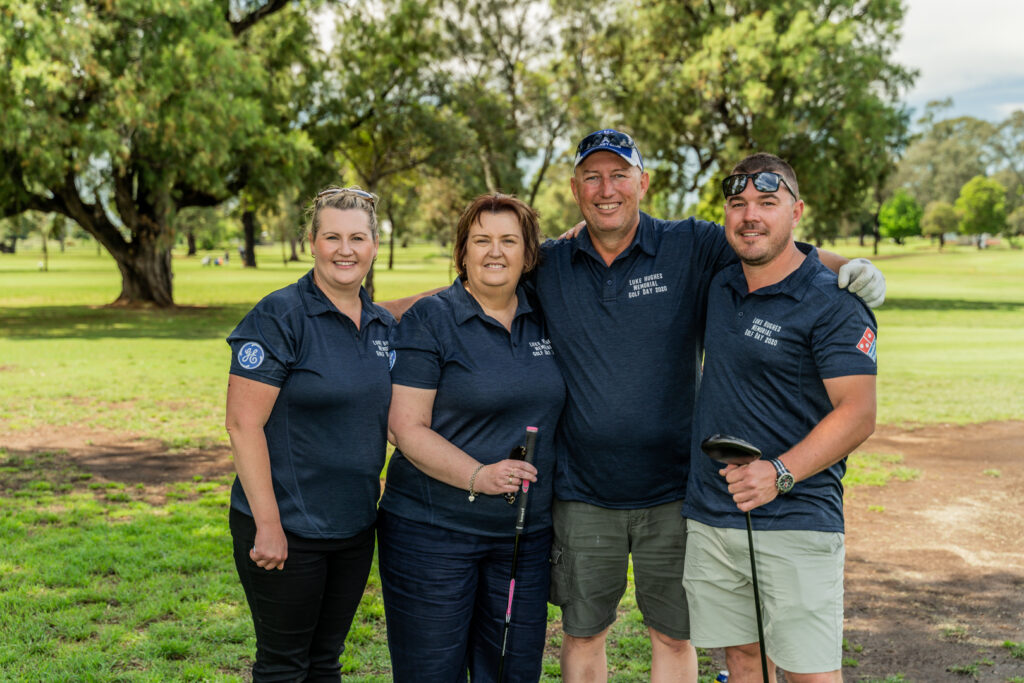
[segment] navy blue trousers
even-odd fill
[[[452,531],[381,512],[378,521],[378,546],[380,571],[394,682],[465,683],[468,675],[474,683],[496,682],[508,599],[514,536],[497,538]],[[521,535],[518,564],[503,682],[536,682],[540,676],[546,635],[547,606],[550,578],[549,556],[552,534],[550,528]]]

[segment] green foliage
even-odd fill
[[[1013,210],[1007,217],[1006,222],[1006,229],[1004,233],[1010,243],[1016,246],[1016,242],[1015,238],[1024,234],[1024,204]]]
[[[981,176],[976,176],[966,183],[961,190],[955,206],[961,216],[960,231],[970,235],[979,235],[983,233],[998,233],[1004,231],[1006,224],[1005,201],[1005,188],[997,181]]]
[[[959,217],[954,207],[951,203],[943,201],[933,201],[926,206],[921,220],[921,232],[925,235],[938,236],[957,231],[959,227]]]
[[[818,221],[820,234],[835,234],[838,219],[857,204],[861,192],[889,172],[892,156],[902,145],[907,131],[907,116],[898,100],[900,89],[912,82],[913,73],[891,62],[904,9],[897,0],[864,3],[848,0],[823,4],[809,0],[787,0],[783,2],[661,3],[621,3],[615,20],[593,42],[604,77],[605,95],[624,115],[623,124],[638,136],[652,172],[652,192],[675,194],[678,203],[688,191],[711,185],[747,153],[765,150],[786,158],[807,182],[804,198],[824,216],[836,217],[830,222]]]
[[[898,244],[902,244],[905,238],[921,233],[921,223],[923,212],[916,200],[905,189],[899,189],[896,194],[882,205],[879,215],[880,228],[883,236],[893,239]]]
[[[909,145],[892,180],[893,187],[905,187],[923,207],[934,201],[954,202],[964,184],[973,177],[985,174],[991,155],[988,145],[993,129],[990,123],[970,117],[937,120],[940,113],[953,104],[949,101],[931,103],[920,123],[926,130]]]
[[[233,32],[219,4],[197,0],[151,2],[138,0],[96,4],[64,0],[53,3],[18,3],[5,10],[0,34],[9,66],[0,74],[0,149],[6,164],[0,179],[0,212],[9,216],[30,209],[63,213],[97,238],[123,266],[122,301],[172,304],[170,252],[173,243],[172,214],[180,207],[214,205],[248,186],[273,186],[292,173],[311,150],[305,134],[281,121],[264,97],[273,84],[273,67]]]

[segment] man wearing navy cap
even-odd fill
[[[587,226],[573,238],[544,244],[544,257],[533,280],[569,391],[560,426],[561,447],[556,471],[551,601],[563,609],[562,675],[567,682],[607,680],[605,640],[626,587],[628,559],[632,556],[637,601],[652,641],[651,681],[697,681],[697,665],[682,580],[686,542],[685,521],[680,515],[690,463],[691,420],[700,373],[708,286],[715,274],[737,261],[720,226],[692,218],[681,221],[657,220],[638,210],[650,182],[638,150],[631,136],[608,128],[586,136],[578,145],[571,187]],[[868,261],[860,259],[840,269],[839,283],[878,305],[884,296],[884,278]],[[839,256],[822,252],[830,268],[847,262]]]
[[[742,261],[717,273],[709,289],[706,334],[709,340],[695,413],[688,490],[682,512],[688,520],[685,584],[693,629],[693,642],[700,647],[725,647],[731,681],[760,681],[761,668],[744,513],[751,511],[767,655],[786,672],[786,680],[801,683],[841,681],[843,598],[844,529],[842,499],[846,456],[872,433],[875,423],[876,321],[862,301],[836,287],[836,277],[812,252],[804,254],[792,238],[804,210],[793,168],[774,155],[756,154],[742,161],[722,184],[726,198],[725,236]],[[730,434],[756,445],[765,457],[744,466],[722,467],[700,452],[700,440],[713,434]]]

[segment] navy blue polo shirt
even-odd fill
[[[638,509],[678,500],[684,497],[689,462],[690,422],[700,373],[707,288],[714,274],[736,259],[719,225],[691,218],[683,221],[657,220],[642,212],[634,241],[607,267],[585,230],[574,239],[545,242],[533,282],[569,392],[560,430],[564,443],[556,477],[555,495],[561,500],[576,500],[607,508]]]
[[[227,339],[233,351],[230,373],[281,388],[265,429],[273,483],[283,529],[304,538],[348,538],[374,524],[386,446],[387,415],[391,391],[389,371],[389,332],[396,322],[389,312],[373,303],[361,288],[362,315],[359,329],[329,301],[314,283],[311,271],[297,282],[266,296],[245,317]],[[253,515],[237,477],[232,490],[231,503],[236,510]]]
[[[484,465],[506,459],[513,447],[524,444],[526,426],[538,427],[534,466],[538,469],[537,482],[530,487],[526,520],[528,533],[550,527],[553,475],[556,461],[555,432],[566,391],[541,317],[531,304],[522,286],[517,290],[518,305],[510,332],[485,313],[459,280],[436,296],[420,299],[402,318],[391,339],[396,356],[391,378],[394,384],[436,390],[430,428]],[[456,531],[487,536],[513,536],[517,509],[501,496],[479,495],[473,503],[468,501],[468,492],[425,475],[397,449],[391,457],[381,507],[389,513]]]
[[[737,436],[761,448],[764,458],[777,458],[803,439],[833,408],[822,380],[853,375],[876,375],[876,322],[869,308],[856,296],[836,287],[837,276],[822,264],[813,251],[794,272],[780,282],[748,294],[747,282],[739,264],[726,269],[713,280],[709,294],[704,375],[696,410],[688,493],[683,508],[683,515],[714,527],[745,528],[745,515],[737,509],[717,464],[700,451],[700,441],[715,433]],[[845,459],[799,483],[788,493],[750,512],[756,529],[843,532],[842,483],[846,468]]]

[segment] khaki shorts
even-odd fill
[[[753,535],[760,597],[763,605],[766,654],[785,671],[795,673],[822,673],[840,669],[842,657],[844,534],[812,531],[755,531]],[[684,585],[687,592],[694,646],[709,648],[744,645],[758,642],[746,529],[714,528],[689,519]]]
[[[551,603],[562,607],[563,630],[570,636],[587,637],[599,634],[616,620],[617,606],[626,589],[629,558],[632,554],[636,600],[646,625],[672,638],[683,640],[689,639],[689,622],[686,596],[681,583],[686,551],[686,528],[679,501],[644,509],[630,510],[607,509],[580,502],[555,500],[553,508],[554,541],[552,547]]]

